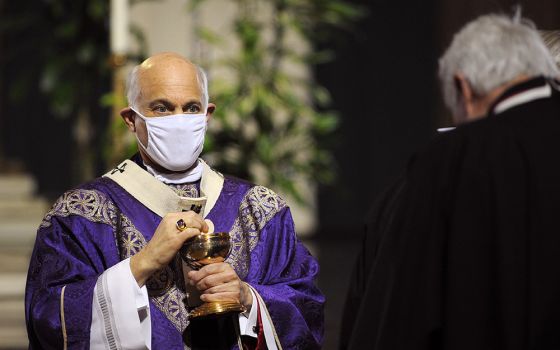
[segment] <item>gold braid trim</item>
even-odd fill
[[[66,285],[64,285],[61,290],[60,301],[60,312],[61,324],[63,339],[63,350],[67,350],[67,333],[65,321],[64,302],[64,296]]]
[[[259,240],[261,231],[272,218],[286,206],[285,201],[273,191],[263,186],[253,186],[247,193],[242,200],[238,211],[238,215],[230,231],[230,235],[232,240],[232,249],[227,261],[234,269],[242,280],[247,276],[250,263],[250,254],[257,244]]]

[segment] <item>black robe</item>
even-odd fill
[[[507,99],[525,92],[550,86],[550,96],[523,103],[498,114],[492,112],[485,118],[462,126],[438,136],[427,148],[412,159],[403,178],[381,200],[372,213],[364,246],[351,283],[341,337],[341,349],[469,349],[560,349],[560,156],[560,95],[556,82],[537,78],[513,87],[504,93],[492,108]]]

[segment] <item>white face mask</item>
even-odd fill
[[[137,139],[140,146],[150,157],[156,163],[166,169],[173,171],[184,171],[190,168],[196,161],[202,151],[207,124],[206,114],[179,114],[160,117],[155,117],[147,118],[131,107],[136,114],[145,121],[148,135],[148,141],[147,146],[144,146],[136,134]]]

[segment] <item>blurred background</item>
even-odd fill
[[[533,20],[539,29],[560,29],[560,0],[425,0],[421,1],[355,0],[43,0],[12,1],[0,0],[0,349],[24,349],[27,345],[23,309],[23,296],[27,266],[37,228],[44,213],[59,195],[76,185],[100,175],[134,152],[134,137],[125,130],[117,111],[126,105],[123,81],[131,67],[155,52],[174,51],[189,57],[208,71],[210,94],[218,109],[210,127],[203,156],[219,170],[269,186],[286,197],[293,211],[300,237],[322,264],[318,284],[327,297],[325,349],[336,349],[345,292],[363,229],[363,219],[376,196],[402,171],[409,156],[433,137],[435,128],[450,125],[450,117],[441,104],[437,82],[437,60],[457,30],[473,17],[490,12],[513,13],[516,3],[522,6],[523,15]]]

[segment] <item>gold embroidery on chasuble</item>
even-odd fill
[[[121,230],[118,245],[120,249],[121,260],[123,260],[134,255],[140,251],[147,243],[144,237],[136,228],[129,218],[122,214],[121,215]]]
[[[76,215],[84,218],[88,221],[110,225],[116,233],[117,225],[117,210],[113,202],[104,193],[94,190],[76,189],[65,193],[58,199],[50,210],[45,216],[40,227],[45,228],[51,226],[51,220],[53,216],[65,217]],[[172,323],[179,331],[183,331],[187,325],[187,312],[183,303],[184,294],[175,284],[175,274],[172,268],[168,266],[157,272],[148,280],[146,284],[151,301]],[[142,249],[147,243],[145,238],[128,217],[121,213],[120,231],[118,245],[120,252],[121,260],[131,257]]]
[[[263,186],[254,186],[246,194],[240,204],[237,217],[230,231],[232,246],[231,252],[226,260],[234,269],[240,278],[244,279],[248,274],[250,262],[250,255],[252,251],[258,243],[261,231],[272,218],[286,206],[285,201],[273,191]]]
[[[55,203],[43,219],[40,228],[51,227],[51,220],[53,216],[66,217],[73,215],[81,216],[92,222],[109,224],[113,226],[116,222],[116,209],[113,203],[103,193],[93,190],[76,189],[64,193]]]

